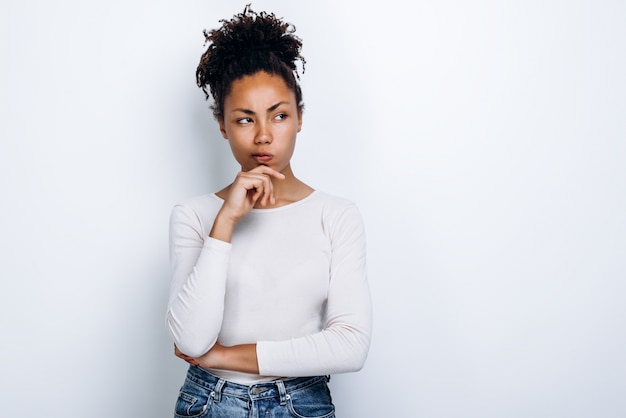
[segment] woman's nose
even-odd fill
[[[271,143],[272,139],[271,133],[268,126],[265,123],[257,125],[259,126],[255,139],[255,143],[258,144]]]

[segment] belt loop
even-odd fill
[[[280,399],[280,405],[282,406],[286,405],[287,401],[287,395],[285,386],[283,381],[282,380],[278,380],[275,382],[278,388]]]
[[[225,383],[225,380],[220,378],[217,383],[211,395],[214,399],[217,404],[221,401],[221,395],[222,389]]]

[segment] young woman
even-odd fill
[[[249,7],[204,36],[209,45],[197,69],[197,83],[214,102],[212,108],[223,137],[229,142],[234,157],[241,167],[233,182],[218,192],[197,197],[173,208],[170,221],[171,288],[166,323],[175,343],[175,354],[191,364],[175,407],[175,417],[335,417],[327,382],[329,374],[361,370],[368,352],[371,328],[371,306],[365,266],[365,239],[361,217],[353,202],[315,190],[295,177],[290,162],[302,123],[303,104],[297,69],[302,44],[291,25],[267,13],[255,13]]]

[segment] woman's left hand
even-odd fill
[[[190,364],[196,366],[200,366],[206,368],[220,368],[218,359],[219,353],[223,352],[226,347],[223,346],[217,343],[215,343],[213,347],[206,353],[203,356],[196,358],[183,354],[174,344],[175,351],[175,355],[180,358],[184,360]]]
[[[228,347],[215,343],[211,349],[205,354],[200,357],[196,358],[188,356],[183,353],[175,346],[175,355],[192,365],[210,369],[221,369],[237,371],[249,373],[259,373],[255,344],[246,344]]]
[[[175,350],[174,351],[175,355],[180,358],[184,360],[190,364],[194,366],[198,366],[200,365],[198,361],[198,359],[188,356],[181,352],[175,344],[174,346]]]

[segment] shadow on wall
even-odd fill
[[[209,108],[210,102],[204,102],[204,106],[198,107],[194,113],[194,124],[197,126],[195,132],[198,133],[198,138],[202,145],[198,151],[206,154],[199,157],[203,161],[207,162],[202,172],[207,176],[206,180],[208,189],[201,193],[217,192],[233,181],[236,174],[240,168],[234,159],[232,155],[228,141],[223,138],[219,129],[219,125]]]
[[[150,304],[144,306],[142,311],[133,313],[140,316],[137,322],[144,325],[140,327],[124,325],[125,332],[132,333],[143,332],[142,339],[146,345],[144,354],[137,358],[122,351],[119,356],[127,355],[126,366],[134,374],[138,372],[144,376],[130,376],[127,380],[138,379],[135,386],[140,393],[117,395],[124,400],[128,411],[137,408],[137,415],[170,416],[165,413],[173,410],[178,391],[184,380],[188,364],[173,355],[173,344],[165,323],[165,315],[169,293],[170,272],[168,254],[160,253],[146,270],[154,270],[149,276],[154,285],[149,296]],[[176,165],[189,170],[176,177],[189,182],[185,185],[180,185],[181,190],[175,199],[182,201],[200,195],[215,192],[232,182],[239,168],[233,159],[228,142],[222,138],[219,127],[209,107],[209,103],[203,100],[188,100],[189,115],[185,132],[190,136],[179,141],[180,146],[188,147],[179,154],[191,161],[177,161]],[[167,240],[162,247],[167,249]],[[144,405],[149,399],[150,405]]]

